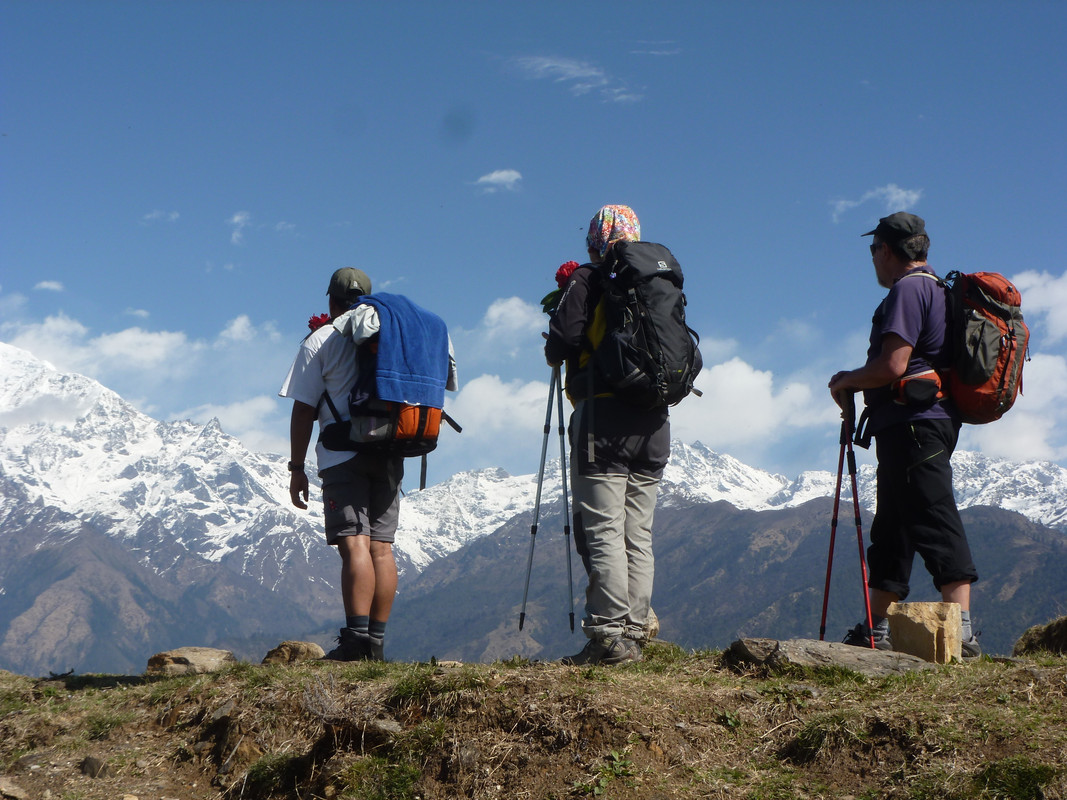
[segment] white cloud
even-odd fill
[[[622,82],[606,73],[602,68],[590,63],[573,59],[547,56],[518,57],[511,62],[519,71],[531,79],[545,79],[569,86],[571,93],[578,97],[595,91],[599,93],[606,102],[634,102],[642,99],[642,95],[632,91]]]
[[[499,335],[509,336],[515,333],[522,335],[535,334],[546,326],[546,316],[540,308],[514,296],[493,301],[483,318],[482,325],[488,336],[495,338]]]
[[[176,222],[180,216],[179,212],[175,211],[168,212],[160,210],[155,210],[142,216],[141,220],[142,224],[147,224],[155,222]]]
[[[20,293],[16,293],[4,294],[0,286],[0,320],[7,320],[16,319],[26,308],[28,304],[27,297]],[[11,323],[0,324],[0,330],[7,329]]]
[[[538,468],[549,389],[548,382],[519,380],[505,381],[496,375],[484,374],[462,384],[459,393],[446,397],[446,410],[464,429],[458,436],[450,429],[442,432],[438,450],[431,457],[436,469],[443,469],[446,475],[460,469],[501,467],[513,474],[534,473]],[[553,434],[554,457],[558,457],[558,435]],[[565,414],[569,416],[571,406],[565,401]]]
[[[143,309],[139,309],[127,308],[124,313],[128,316],[132,316],[137,317],[142,319],[146,319],[150,316],[150,312]]]
[[[497,368],[504,362],[536,361],[542,359],[543,339],[540,335],[542,331],[547,331],[548,319],[539,306],[527,302],[517,297],[498,299],[492,302],[476,328],[470,330],[459,328],[451,329],[451,334],[461,369],[466,364],[475,363],[483,369]]]
[[[591,64],[573,59],[543,56],[515,58],[514,64],[529,77],[535,79],[548,79],[558,83],[568,83],[573,94],[580,95],[605,86],[610,82],[603,69]]]
[[[294,224],[283,221],[279,221],[275,226],[275,230],[279,232],[292,232],[296,230],[296,225]]]
[[[664,40],[662,41],[645,41],[637,43],[642,49],[630,49],[630,53],[636,55],[663,56],[673,56],[681,54],[682,48],[676,44],[674,40]]]
[[[33,289],[40,290],[60,292],[64,291],[64,286],[60,281],[50,280],[45,280],[37,283]]]
[[[186,375],[198,345],[189,341],[183,332],[152,332],[136,327],[93,337],[86,326],[60,312],[39,322],[18,325],[8,343],[31,352],[55,365],[59,370],[79,372],[106,383],[109,376],[134,374],[153,383],[153,372],[162,370],[170,374]]]
[[[1062,401],[1067,394],[1067,358],[1057,355],[1035,354],[1023,367],[1023,394],[1018,397],[1013,407],[1001,419],[989,424],[979,426],[965,425],[961,434],[961,447],[1019,461],[1038,460],[1059,460],[1067,458],[1067,405]]]
[[[106,364],[112,369],[141,372],[145,370],[164,368],[171,369],[176,362],[188,359],[190,350],[196,349],[183,332],[152,332],[135,327],[114,333],[103,334],[90,341],[98,363]]]
[[[234,214],[227,222],[232,227],[231,238],[231,243],[237,245],[243,243],[245,229],[251,225],[252,218],[250,213],[246,211],[241,211]]]
[[[255,329],[250,319],[247,315],[241,315],[229,322],[220,334],[217,345],[233,342],[245,342],[251,340],[256,334]]]
[[[842,215],[852,209],[873,200],[881,202],[887,214],[902,210],[907,211],[914,207],[922,197],[923,189],[904,189],[893,183],[867,191],[859,200],[842,199],[831,202],[833,222],[838,222]]]
[[[79,373],[95,379],[154,417],[173,418],[176,409],[185,409],[200,422],[217,415],[228,432],[239,437],[250,449],[286,452],[287,408],[273,397],[295,353],[298,343],[285,341],[271,322],[255,325],[245,314],[232,319],[211,339],[192,339],[183,332],[146,330],[136,327],[95,335],[82,323],[60,313],[38,322],[3,324],[5,341],[55,365],[61,371]]]
[[[672,411],[673,435],[687,441],[697,440],[720,452],[733,453],[741,446],[755,452],[772,446],[776,440],[796,429],[805,428],[820,428],[833,423],[840,416],[827,395],[820,394],[808,384],[796,380],[777,387],[772,372],[759,370],[736,357],[725,362],[706,367],[698,378],[696,385],[703,393],[703,397],[691,396]]]
[[[491,193],[503,189],[510,191],[517,191],[519,182],[522,180],[522,175],[518,171],[510,169],[504,169],[491,172],[478,178],[475,184],[482,187],[486,193]]]
[[[1048,273],[1029,270],[1011,278],[1022,295],[1022,312],[1030,327],[1034,327],[1034,318],[1043,316],[1047,327],[1047,340],[1038,344],[1055,343],[1067,337],[1067,271],[1057,277]]]

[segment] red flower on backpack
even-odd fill
[[[319,328],[327,324],[332,320],[329,314],[321,314],[319,315],[314,315],[308,319],[308,327],[313,332]]]
[[[563,294],[562,290],[567,283],[574,270],[580,266],[578,262],[574,261],[568,261],[561,265],[557,270],[555,276],[558,288],[552,291],[541,300],[544,313],[550,313],[554,312]]]
[[[568,261],[561,265],[558,269],[555,276],[558,288],[562,288],[566,284],[569,278],[576,268],[580,266],[578,262],[574,261]]]

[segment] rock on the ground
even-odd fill
[[[15,800],[27,800],[30,796],[28,792],[22,788],[9,778],[0,776],[0,798]]]
[[[169,676],[206,673],[218,671],[230,664],[236,663],[236,659],[231,651],[204,647],[183,647],[156,654],[148,660],[146,674]]]
[[[887,613],[894,651],[911,654],[931,662],[945,664],[961,659],[962,635],[960,607],[958,603],[934,602],[922,602],[902,603],[894,602],[889,605]]]
[[[725,656],[728,663],[739,666],[765,666],[777,671],[791,665],[813,668],[835,666],[847,668],[872,677],[879,677],[919,670],[933,669],[935,665],[915,656],[899,652],[874,650],[840,643],[801,639],[783,641],[753,638],[736,640],[727,650]]]
[[[285,641],[269,651],[263,659],[261,664],[290,664],[310,660],[316,660],[322,658],[325,654],[323,648],[314,642],[290,641]]]
[[[1053,621],[1043,625],[1034,626],[1025,631],[1013,647],[1013,656],[1028,655],[1043,652],[1047,652],[1063,654],[1067,652],[1067,617],[1061,617]]]

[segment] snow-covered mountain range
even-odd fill
[[[28,671],[57,667],[137,669],[137,660],[197,631],[212,642],[334,625],[338,614],[338,557],[323,541],[321,505],[314,501],[306,512],[290,505],[284,455],[251,453],[218,425],[154,420],[94,380],[60,371],[25,351],[0,342],[0,660]],[[438,485],[404,495],[396,546],[402,586],[434,562],[532,512],[537,492],[537,474],[516,476],[491,468],[457,474]],[[782,510],[834,494],[835,473],[807,471],[793,480],[750,467],[701,445],[675,442],[660,492],[660,508],[725,501],[744,511]],[[961,506],[989,505],[1018,512],[1041,524],[1067,532],[1067,469],[1052,463],[1014,463],[960,451],[954,458],[957,496]],[[561,479],[558,460],[547,463],[541,497],[541,527],[561,530]],[[874,507],[873,469],[860,469],[860,503]],[[99,658],[79,660],[87,648],[98,648]]]
[[[205,560],[227,563],[269,586],[292,558],[313,562],[321,552],[321,509],[314,502],[306,513],[290,505],[284,456],[249,452],[214,421],[204,425],[153,420],[100,384],[84,376],[62,373],[25,351],[0,342],[0,476],[19,485],[36,503],[58,508],[105,528],[109,535],[140,549],[146,562],[152,562],[151,542],[145,540],[146,527]],[[402,568],[420,569],[471,540],[490,533],[512,517],[534,508],[537,475],[512,476],[496,468],[462,473],[404,498],[397,544]],[[794,506],[816,497],[833,496],[836,474],[826,471],[808,471],[793,479],[756,469],[704,446],[675,441],[661,488],[661,506],[724,500],[742,509],[761,510]],[[1067,469],[1049,462],[1016,463],[960,451],[954,459],[959,506],[990,505],[1016,511],[1041,524],[1067,530]],[[558,460],[547,463],[542,493],[542,512],[561,497]],[[862,505],[874,508],[873,468],[863,466],[858,474]]]

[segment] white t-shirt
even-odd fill
[[[336,421],[329,407],[322,397],[327,392],[342,418],[347,419],[348,395],[357,378],[356,347],[351,336],[341,334],[334,325],[324,325],[309,335],[302,343],[300,349],[280,390],[278,395],[318,408],[318,423],[320,432],[324,426]],[[315,452],[319,471],[342,463],[354,457],[352,451],[330,451],[317,442]],[[378,328],[377,311],[371,305],[360,305],[344,317],[359,316],[361,322],[374,332]]]

